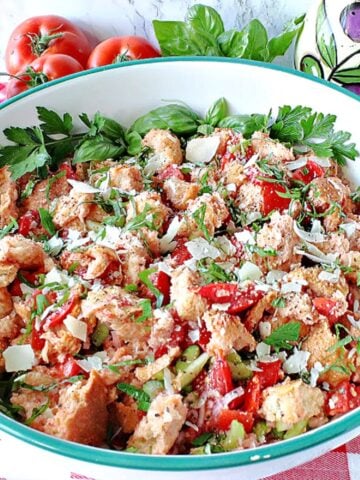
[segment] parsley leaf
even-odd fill
[[[293,108],[287,105],[280,108],[276,119],[270,129],[270,136],[283,142],[287,142],[296,147],[306,147],[320,157],[327,157],[334,158],[339,165],[344,165],[347,159],[354,160],[359,153],[356,149],[354,143],[348,143],[352,134],[342,131],[335,132],[335,127],[336,115],[325,115],[322,113],[313,112],[311,108],[300,106]]]
[[[284,308],[286,306],[286,302],[285,298],[281,297],[277,297],[279,298],[274,299],[271,304],[273,306],[276,308]]]
[[[14,233],[18,228],[19,227],[17,222],[15,218],[11,217],[11,220],[9,224],[1,229],[0,230],[0,239],[4,238],[7,235],[11,233]]]
[[[298,341],[301,327],[300,322],[290,322],[281,326],[275,330],[267,337],[263,341],[268,345],[272,346],[276,349],[290,349],[293,347],[288,342],[294,342]]]
[[[127,383],[118,383],[117,386],[118,390],[119,390],[134,398],[137,402],[138,408],[143,411],[148,411],[151,402],[150,397],[146,392],[140,389],[139,389],[132,385]]]

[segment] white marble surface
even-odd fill
[[[214,7],[222,14],[226,28],[241,27],[253,18],[259,18],[266,26],[271,35],[277,34],[285,23],[294,17],[305,12],[314,0],[205,0],[201,1],[179,0],[0,0],[0,69],[4,70],[4,52],[7,41],[11,32],[18,23],[31,16],[42,14],[57,14],[62,15],[74,21],[96,38],[100,40],[116,35],[135,34],[145,36],[155,43],[151,21],[154,19],[183,20],[188,7],[196,3],[203,3]],[[279,63],[291,65],[291,54]]]

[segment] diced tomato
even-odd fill
[[[158,180],[164,181],[170,178],[177,178],[181,180],[185,180],[185,176],[177,165],[169,165],[165,170],[158,175]]]
[[[325,413],[330,416],[334,416],[340,414],[344,414],[350,410],[350,383],[347,381],[343,381],[337,386],[335,390],[328,392],[325,404]]]
[[[221,157],[220,168],[223,169],[225,168],[227,164],[233,161],[238,158],[243,160],[243,153],[240,148],[235,148],[240,145],[243,140],[242,136],[238,134],[230,134],[227,140],[225,145],[222,149],[218,149],[218,153]],[[247,155],[244,156],[247,158]]]
[[[175,266],[179,266],[181,265],[187,260],[191,259],[192,257],[185,244],[188,240],[186,239],[180,239],[177,241],[177,245],[171,254],[171,257]]]
[[[349,406],[351,410],[360,406],[360,386],[358,385],[350,384],[349,393],[350,393],[349,398]]]
[[[325,170],[321,166],[314,162],[308,159],[306,166],[294,171],[292,178],[296,180],[300,181],[308,185],[314,178],[323,177],[325,174]]]
[[[246,150],[245,156],[246,160],[249,160],[255,153],[254,148],[250,145]]]
[[[187,323],[180,319],[176,312],[173,311],[172,314],[174,317],[175,325],[168,342],[166,345],[162,345],[156,349],[155,354],[154,352],[155,359],[159,358],[167,353],[169,348],[179,346],[183,350],[189,346],[191,342],[188,336],[189,327]]]
[[[261,395],[261,382],[259,377],[256,373],[248,383],[245,391],[244,404],[244,411],[252,413],[256,415],[260,407]]]
[[[45,344],[45,340],[39,337],[42,335],[43,331],[44,330],[36,330],[34,326],[31,333],[31,345],[33,349],[38,351],[43,349],[41,348],[43,348]]]
[[[20,280],[17,278],[15,278],[15,279],[8,288],[9,292],[12,296],[22,296],[22,291],[20,286],[21,284]]]
[[[282,211],[288,208],[290,204],[291,198],[284,198],[278,195],[278,192],[283,193],[287,192],[283,185],[277,183],[273,183],[262,181],[262,188],[263,202],[262,213],[267,216],[271,211],[276,210]]]
[[[52,328],[61,324],[68,314],[70,314],[73,309],[76,305],[78,301],[78,296],[74,295],[69,298],[69,300],[60,307],[58,311],[51,313],[45,321],[43,328]]]
[[[54,367],[56,372],[59,377],[63,378],[67,378],[81,374],[87,373],[80,367],[80,366],[72,356],[68,355],[67,355],[64,362],[62,363],[57,363]]]
[[[39,226],[40,222],[40,216],[38,211],[34,210],[29,210],[22,216],[20,218],[18,222],[19,226],[19,234],[26,236],[35,228]]]
[[[245,412],[237,410],[222,410],[218,416],[216,420],[216,430],[221,431],[226,431],[230,429],[231,424],[233,420],[236,420],[243,425],[246,432],[249,433],[253,430],[254,418],[252,412]]]
[[[331,323],[335,323],[339,317],[340,315],[336,312],[337,302],[336,300],[330,298],[324,297],[317,297],[312,300],[314,306],[318,312],[322,315],[326,316]]]
[[[209,383],[209,388],[215,390],[222,396],[223,396],[229,392],[234,388],[232,379],[231,370],[227,361],[221,357],[217,357],[208,373]]]
[[[230,314],[237,314],[245,310],[255,304],[263,297],[264,293],[259,290],[255,290],[254,284],[250,284],[240,291],[237,284],[223,283],[218,283],[213,283],[200,287],[199,292],[200,295],[205,298],[211,303],[229,303],[230,305],[227,311]]]
[[[122,277],[120,271],[120,266],[119,261],[115,260],[109,264],[104,273],[100,277],[103,283],[106,284],[121,285],[122,281]],[[86,268],[84,274],[87,270],[87,266]],[[76,269],[77,274],[78,273],[78,269]]]
[[[78,178],[78,177],[73,167],[66,163],[64,163],[59,167],[59,171],[64,171],[67,179],[77,180]]]
[[[282,363],[280,359],[269,362],[260,361],[257,363],[258,367],[262,369],[262,372],[257,372],[256,374],[259,378],[262,389],[268,387],[275,385],[280,379],[281,365]]]
[[[154,354],[155,359],[157,359],[168,353],[168,346],[166,345],[161,345],[161,346],[157,348]]]
[[[163,299],[162,306],[167,305],[170,303],[170,293],[171,279],[169,275],[162,271],[158,271],[151,275],[150,279],[152,283],[162,294],[164,298]]]
[[[197,342],[200,347],[205,350],[206,346],[209,342],[211,338],[211,332],[208,331],[204,323],[202,322],[200,327],[199,330],[199,338],[198,342]]]
[[[200,395],[204,392],[207,387],[208,378],[208,374],[206,370],[202,370],[198,376],[196,377],[192,383],[192,387],[195,392],[196,392]]]

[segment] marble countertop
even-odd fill
[[[204,1],[176,0],[50,0],[0,0],[1,10],[0,47],[0,69],[4,71],[4,53],[7,41],[11,32],[17,24],[29,17],[36,15],[49,14],[58,14],[73,20],[96,39],[102,40],[111,36],[132,34],[145,36],[155,43],[151,21],[154,19],[183,20],[188,7],[196,3],[204,3],[214,7],[222,14],[226,28],[241,27],[254,17],[261,20],[268,30],[270,35],[275,35],[282,29],[283,25],[294,17],[304,13],[314,0],[208,0]],[[291,52],[286,57],[277,62],[287,65],[292,65]]]

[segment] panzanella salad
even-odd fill
[[[276,115],[229,115],[225,99],[218,99],[202,119],[185,105],[167,105],[147,113],[125,131],[118,123],[97,113],[92,119],[83,113],[80,117],[87,131],[74,130],[72,117],[38,107],[39,126],[28,128],[11,127],[4,132],[10,143],[0,149],[0,298],[0,411],[34,429],[75,442],[107,448],[149,454],[208,454],[250,448],[303,434],[360,405],[360,190],[352,190],[339,167],[358,155],[348,133],[334,130],[335,116],[316,113],[306,107],[281,107]]]

